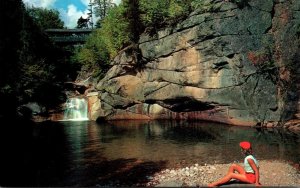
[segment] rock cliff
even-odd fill
[[[216,0],[206,0],[203,7],[190,14],[188,18],[172,27],[162,29],[153,35],[144,34],[140,36],[138,47],[141,58],[137,58],[130,47],[122,51],[111,63],[112,67],[105,76],[97,85],[99,101],[95,107],[91,107],[92,119],[102,118],[111,119],[199,119],[220,122],[237,125],[255,125],[285,121],[292,118],[297,111],[298,96],[296,84],[299,61],[300,9],[300,0],[246,0],[237,2]]]

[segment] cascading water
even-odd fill
[[[88,108],[87,101],[83,98],[69,98],[66,103],[66,109],[64,113],[64,120],[67,121],[80,121],[89,120],[88,117]]]

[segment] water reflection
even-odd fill
[[[216,123],[161,121],[116,121],[100,124],[88,121],[81,122],[55,122],[42,123],[35,128],[37,136],[30,163],[33,173],[27,178],[32,178],[34,183],[28,186],[96,186],[101,185],[120,186],[143,185],[153,173],[165,168],[181,167],[193,164],[229,163],[234,161],[244,159],[237,144],[243,140],[249,140],[253,143],[256,156],[259,160],[268,159],[292,161],[298,163],[300,162],[300,136],[294,133],[275,130],[257,130],[253,128],[230,126]]]
[[[127,122],[121,121],[119,122],[112,122],[108,125],[101,125],[101,141],[108,144],[110,146],[105,148],[105,156],[108,158],[114,158],[118,156],[128,157],[134,157],[145,160],[154,160],[167,159],[170,166],[185,165],[196,162],[201,164],[208,163],[227,163],[242,157],[239,150],[238,143],[243,140],[249,140],[253,143],[255,152],[258,159],[271,159],[299,161],[299,135],[292,133],[273,130],[258,130],[247,127],[240,127],[211,123],[189,122],[174,122],[170,121],[154,122]]]
[[[124,186],[132,184],[133,180],[129,182],[122,179],[124,174],[119,171],[125,171],[130,174],[142,174],[131,169],[139,169],[139,171],[149,171],[145,173],[138,179],[143,179],[141,183],[145,181],[145,177],[149,175],[150,169],[155,169],[154,171],[164,168],[170,168],[187,166],[196,163],[200,164],[227,163],[244,159],[237,144],[243,140],[249,140],[253,143],[256,157],[261,160],[266,159],[283,160],[300,162],[299,151],[300,144],[299,135],[292,133],[273,130],[257,130],[252,128],[231,126],[214,123],[188,122],[164,121],[114,121],[109,123],[104,123],[100,125],[92,122],[86,122],[76,125],[72,123],[61,125],[64,127],[70,150],[69,154],[72,159],[69,175],[65,180],[73,180],[86,182],[84,174],[91,173],[97,174],[97,181],[89,180],[91,186],[94,183],[101,185],[106,185],[113,182],[126,182]],[[74,185],[75,182],[72,183],[67,181],[64,185]],[[104,173],[115,174],[108,177]],[[96,170],[102,169],[100,175]]]

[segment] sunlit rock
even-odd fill
[[[272,0],[251,0],[242,5],[237,3],[211,0],[209,9],[200,9],[195,11],[185,20],[172,27],[162,29],[154,35],[142,34],[138,45],[142,59],[134,58],[131,50],[123,50],[111,63],[112,67],[97,85],[102,113],[98,115],[109,120],[118,119],[195,119],[213,121],[238,125],[263,125],[268,122],[277,122],[291,118],[297,109],[298,98],[288,97],[296,91],[289,90],[293,85],[288,88],[281,83],[294,83],[288,65],[295,64],[299,50],[299,30],[300,18],[298,1],[285,1],[280,3]],[[269,63],[271,67],[269,72],[261,65]]]

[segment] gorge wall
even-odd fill
[[[90,107],[92,119],[103,118],[110,120],[123,119],[193,119],[206,120],[238,125],[274,124],[294,118],[294,114],[297,114],[298,97],[296,84],[299,61],[300,9],[300,0],[246,0],[241,3],[235,3],[231,1],[213,0],[206,0],[203,7],[194,12],[185,20],[172,27],[165,28],[153,35],[145,34],[141,35],[138,46],[141,58],[137,58],[130,47],[122,51],[111,63],[112,67],[97,85],[99,101],[92,100],[95,105]]]

